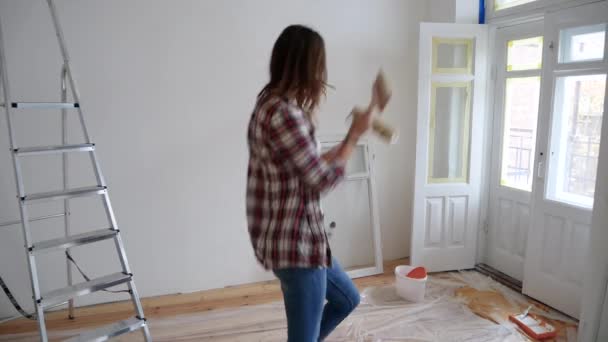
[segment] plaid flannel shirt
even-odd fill
[[[257,259],[266,269],[327,267],[331,265],[331,255],[320,206],[320,194],[334,187],[344,176],[344,165],[337,163],[329,163],[321,158],[314,134],[314,128],[300,108],[278,97],[271,97],[267,100],[258,102],[251,117],[248,130],[249,156],[246,203],[248,224],[251,242]]]

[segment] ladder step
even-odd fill
[[[64,190],[39,193],[28,195],[22,198],[22,201],[27,202],[37,201],[44,200],[59,200],[72,198],[79,197],[89,196],[102,194],[106,192],[106,186],[94,186],[92,187],[86,187]]]
[[[112,238],[116,235],[118,231],[113,229],[102,229],[75,235],[43,241],[36,243],[32,246],[32,252],[37,253],[44,251],[48,251],[56,249],[64,249],[105,240]]]
[[[106,341],[114,337],[138,330],[144,327],[147,323],[143,320],[135,317],[130,319],[121,321],[98,328],[98,329],[82,333],[82,334],[65,341],[67,342],[99,342]]]
[[[128,282],[132,279],[132,275],[121,273],[112,274],[88,281],[52,291],[42,295],[41,304],[45,309],[51,307],[64,303],[75,297],[81,296],[105,289]]]
[[[85,144],[61,145],[46,146],[34,147],[18,148],[12,151],[18,156],[38,155],[45,154],[51,154],[73,152],[81,152],[92,151],[96,148],[94,144],[87,143]]]
[[[79,103],[55,102],[12,102],[11,105],[12,108],[23,109],[60,109],[79,108]],[[2,102],[1,106],[3,107],[6,105]]]

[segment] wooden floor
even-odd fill
[[[263,282],[185,294],[168,295],[146,298],[142,300],[147,318],[161,318],[184,314],[206,311],[223,308],[228,308],[253,305],[273,302],[282,299],[280,287],[277,281]],[[130,301],[120,302],[90,306],[76,309],[76,320],[69,320],[65,310],[48,313],[46,319],[48,330],[63,330],[83,328],[90,328],[107,324],[134,316],[133,306]],[[410,263],[407,259],[394,260],[396,261],[385,262],[383,274],[355,279],[355,283],[359,289],[373,286],[386,285],[394,282],[393,271],[396,265]],[[20,319],[0,325],[0,335],[37,331],[37,322],[24,319]]]

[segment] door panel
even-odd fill
[[[441,246],[442,240],[443,223],[444,201],[444,197],[438,197],[432,198],[426,198],[426,208],[425,247],[429,248]]]
[[[605,31],[608,20],[608,3],[601,2],[552,13],[545,18],[545,44],[541,111],[539,119],[543,124],[539,126],[539,139],[537,143],[537,159],[535,163],[535,183],[533,187],[533,221],[529,231],[524,273],[523,289],[525,293],[574,317],[579,317],[582,288],[582,273],[589,244],[589,238],[601,132],[600,130],[604,108],[605,86],[608,69],[605,41]]]
[[[448,241],[446,245],[450,247],[460,247],[464,246],[466,234],[467,224],[468,200],[468,196],[456,196],[448,198],[449,203],[448,214],[448,225],[447,229]]]
[[[498,225],[499,239],[496,247],[500,249],[504,253],[511,254],[523,258],[525,254],[525,249],[526,239],[529,223],[530,209],[528,203],[523,203],[504,198],[500,198],[498,208]]]
[[[540,92],[542,59],[543,29],[542,21],[497,30],[496,45],[496,82],[491,175],[487,246],[486,253],[488,265],[518,280],[523,280],[525,254],[531,211],[531,191],[534,179],[533,164],[537,128]]]
[[[424,266],[430,271],[437,271],[472,268],[475,263],[480,197],[482,130],[484,126],[484,113],[482,100],[486,77],[486,62],[487,28],[482,25],[471,25],[422,23],[420,35],[420,57],[416,168],[411,257],[411,264]]]

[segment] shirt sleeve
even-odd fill
[[[271,148],[294,167],[304,183],[311,187],[315,191],[322,193],[329,190],[342,180],[345,172],[343,163],[329,163],[320,157],[314,140],[311,136],[308,125],[301,111],[287,106],[280,106],[275,112],[271,114],[270,125],[270,130]]]

